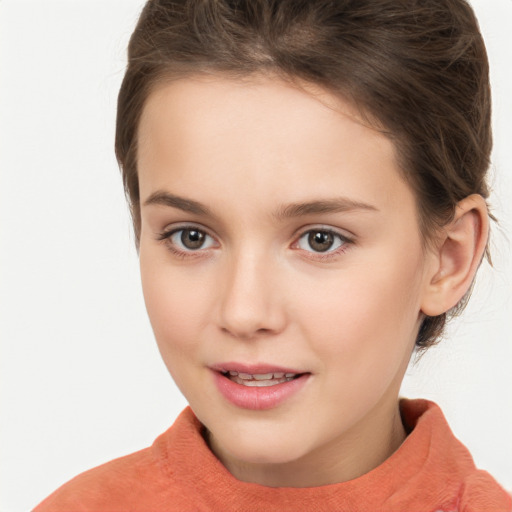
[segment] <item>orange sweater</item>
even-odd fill
[[[151,447],[115,460],[79,475],[60,488],[38,506],[34,512],[83,511],[106,512],[223,511],[263,511],[267,512],[304,511],[385,511],[503,512],[512,510],[512,499],[486,471],[477,470],[469,452],[452,434],[438,405],[428,401],[402,399],[400,405],[404,424],[410,433],[398,450],[382,464],[365,475],[347,482],[311,488],[272,488],[240,481],[234,478],[210,451],[201,434],[202,427],[189,407],[182,412],[172,427],[158,438]]]

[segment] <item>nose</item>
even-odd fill
[[[279,267],[267,257],[247,253],[243,255],[238,255],[228,262],[226,271],[223,275],[223,279],[220,306],[220,328],[234,337],[247,340],[263,335],[275,334],[281,332],[285,328],[286,318],[283,299],[285,291],[281,285]]]

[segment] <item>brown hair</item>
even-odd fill
[[[421,230],[427,243],[435,231],[453,218],[456,203],[474,192],[488,198],[486,178],[492,144],[490,122],[491,106],[487,54],[474,13],[465,0],[277,0],[148,0],[129,42],[127,70],[119,93],[115,147],[133,220],[138,245],[140,230],[140,211],[137,169],[137,129],[145,102],[154,87],[169,78],[204,73],[224,73],[236,78],[259,72],[271,72],[290,80],[305,80],[349,100],[377,124],[395,143],[402,173],[416,194]],[[425,348],[436,342],[443,330],[447,314],[424,319],[416,341],[417,348]],[[468,294],[449,315],[457,314],[465,305]]]

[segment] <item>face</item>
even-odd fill
[[[158,87],[148,98],[139,127],[139,169],[141,204],[140,268],[146,305],[159,348],[171,375],[208,432],[211,448],[236,477],[263,483],[319,485],[354,475],[354,467],[376,457],[385,458],[402,425],[397,426],[397,396],[421,320],[421,303],[427,281],[427,263],[418,226],[415,197],[399,173],[392,143],[381,134],[359,122],[352,106],[318,89],[298,88],[276,79],[262,77],[243,82],[220,77],[183,79]]]

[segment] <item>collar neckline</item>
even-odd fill
[[[207,503],[214,503],[220,494],[225,504],[235,504],[240,511],[257,502],[267,510],[282,510],[283,503],[290,504],[296,500],[298,504],[312,503],[339,504],[340,495],[344,498],[343,505],[358,511],[363,504],[366,509],[394,503],[425,504],[425,497],[440,489],[447,490],[448,482],[454,482],[454,496],[465,475],[476,469],[468,451],[453,435],[440,408],[431,401],[419,399],[401,399],[399,403],[402,420],[408,435],[400,447],[380,465],[364,475],[349,481],[317,487],[297,488],[289,487],[275,488],[237,480],[212,453],[202,434],[204,428],[189,406],[182,412],[171,429],[166,434],[165,456],[171,466],[180,468],[179,473],[173,472],[173,478],[179,480],[181,485],[188,487],[195,482],[201,481],[207,484],[197,488]],[[416,501],[409,501],[411,493]]]

